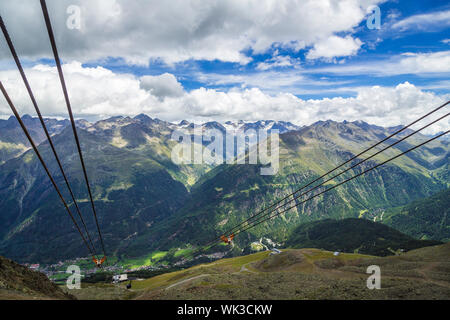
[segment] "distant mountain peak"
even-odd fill
[[[147,115],[143,113],[142,113],[138,115],[133,118],[133,119],[143,121],[148,121],[153,119]]]
[[[221,131],[226,131],[226,128],[220,123],[216,121],[209,121],[211,122],[204,123],[203,126],[208,129],[217,129]]]
[[[111,117],[105,120],[109,121],[112,121],[124,119],[124,117],[122,116],[114,116],[112,117]]]

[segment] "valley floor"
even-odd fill
[[[269,299],[394,299],[450,299],[450,243],[442,245],[417,249],[398,256],[378,257],[343,253],[335,257],[332,252],[315,249],[287,249],[277,255],[269,255],[268,251],[241,257],[219,260],[213,263],[200,265],[184,270],[165,274],[141,281],[132,281],[132,290],[126,290],[124,285],[83,285],[82,290],[73,290],[69,292],[79,299],[178,299],[182,300],[213,299]],[[365,284],[370,275],[365,272],[370,265],[378,265],[381,270],[381,289],[369,290]]]

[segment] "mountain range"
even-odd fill
[[[187,121],[175,124],[141,115],[134,117],[116,117],[92,123],[82,120],[76,121],[108,254],[122,259],[142,256],[152,252],[167,252],[195,246],[216,237],[277,199],[290,193],[398,129],[371,125],[361,121],[349,122],[321,121],[302,127],[286,122],[267,121],[247,122],[203,123],[201,128],[231,131],[238,129],[277,129],[280,133],[279,156],[280,167],[276,175],[264,176],[260,174],[261,164],[175,164],[171,159],[171,151],[176,142],[170,139],[173,130],[196,127]],[[49,262],[88,255],[36,157],[21,133],[16,119],[0,120],[0,254],[21,262]],[[430,196],[448,188],[449,145],[447,140],[432,142],[365,175],[289,211],[236,237],[234,248],[226,254],[240,254],[249,250],[251,243],[264,236],[280,244],[287,242],[290,233],[300,224],[324,219],[363,218],[385,222],[380,218],[392,210]],[[67,120],[46,119],[55,144],[90,230],[95,236],[95,226],[70,125]],[[24,116],[24,120],[64,194],[69,199],[48,144],[43,136],[38,119]],[[425,135],[417,134],[338,178],[338,182],[427,139]],[[447,235],[429,234],[426,239],[446,240]],[[223,245],[209,252],[227,251]],[[336,182],[331,181],[314,192],[320,191]],[[408,235],[417,236],[421,231],[415,230]],[[399,137],[411,132],[406,129]]]

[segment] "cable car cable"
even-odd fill
[[[274,207],[290,197],[301,191],[331,173],[357,158],[368,151],[376,147],[382,143],[400,133],[416,123],[422,120],[432,114],[438,111],[450,103],[450,101],[448,101],[424,115],[388,136],[378,142],[370,147],[366,149],[342,163],[333,169],[320,176],[312,181],[286,196],[270,205],[270,206],[263,209],[248,218],[227,231],[226,234],[230,233],[235,229],[246,223],[254,219],[266,211]]]
[[[12,111],[19,123],[33,149],[41,163],[60,198],[70,217],[75,226],[82,238],[86,246],[92,255],[93,255],[92,249],[90,248],[88,243],[72,214],[58,187],[49,170],[43,159],[34,142],[25,125],[19,115],[15,107],[1,81],[0,82],[0,88]]]
[[[81,221],[88,238],[90,244],[94,252],[96,251],[95,247],[93,243],[80,209],[76,200],[73,192],[58,155],[41,113],[36,101],[33,93],[18,56],[8,32],[3,20],[0,15],[0,27],[2,31],[20,74],[24,83],[28,93],[41,124],[57,163],[71,197]]]
[[[274,215],[262,220],[257,221],[243,229],[236,231],[233,236],[235,236],[269,220],[299,205],[315,198],[321,195],[334,189],[339,186],[344,184],[356,178],[377,168],[393,160],[426,144],[447,134],[450,132],[450,129],[432,138],[427,140],[424,142],[401,153],[378,164],[364,171],[341,182],[307,199],[293,205],[288,208],[286,208],[280,212],[278,212]],[[216,245],[221,242],[215,241],[216,242],[205,246],[210,248]],[[197,250],[197,252],[203,251],[203,247]],[[269,212],[272,213],[276,210]]]
[[[96,225],[104,255],[106,258],[106,252],[104,243],[102,235],[98,221],[98,219],[88,177],[82,152],[74,118],[69,97],[62,70],[61,63],[58,53],[56,44],[48,11],[45,0],[40,0],[40,2],[44,18],[50,41],[53,53],[57,68],[60,81],[69,115],[76,144],[78,151],[83,172],[92,208],[95,219]]]
[[[358,166],[372,158],[403,141],[417,133],[423,130],[441,120],[450,115],[450,113],[448,113],[415,131],[402,138],[380,150],[375,153],[367,158],[362,160],[343,171],[324,181],[312,188],[296,196],[292,199],[261,216],[260,218],[264,217],[270,214],[274,211],[294,201],[300,197],[313,191],[322,186],[328,182],[338,177],[352,169]],[[225,233],[227,234],[232,233],[237,227],[230,230],[232,231]]]
[[[448,133],[450,131],[447,131],[412,148],[369,169],[328,189],[299,203],[297,203],[279,213],[261,221],[256,221],[245,228],[237,231],[234,235],[236,235],[270,219],[307,201],[316,197],[317,196],[335,188],[336,187],[357,177],[378,167],[403,155],[411,151]],[[450,113],[447,113],[424,126],[417,130],[409,134],[401,139],[386,147],[369,157],[363,160],[342,172],[323,182],[319,185],[309,190],[298,196],[289,202],[284,204],[270,211],[269,213],[262,216],[260,218],[267,217],[265,216],[270,215],[277,210],[291,202],[299,197],[316,189],[325,183],[350,170],[355,167],[381,153],[399,143],[405,140],[415,134],[439,121],[450,115]],[[202,251],[205,247],[207,248],[213,246],[219,242],[220,237],[219,239],[215,239],[204,245],[197,251]],[[449,103],[448,102],[426,115],[427,116],[432,113],[438,110]],[[196,251],[194,251],[190,255]]]
[[[426,144],[447,134],[450,132],[450,129],[444,132],[415,146],[415,147],[409,149],[393,157],[378,164],[373,167],[366,170],[339,183],[301,202],[284,209],[276,214],[263,220],[251,225],[248,227],[235,233],[236,235],[247,230],[256,226],[281,214],[305,202],[313,199],[325,193],[334,189],[339,186],[352,180],[381,166],[397,158]]]

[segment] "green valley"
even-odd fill
[[[339,164],[391,133],[392,129],[375,126],[362,122],[347,122],[321,121],[306,127],[285,131],[280,135],[279,170],[275,176],[260,175],[261,165],[235,164],[210,165],[202,164],[175,164],[171,159],[171,151],[176,141],[170,140],[171,132],[180,126],[142,115],[135,117],[115,117],[92,124],[79,121],[79,134],[93,188],[95,200],[108,254],[124,267],[159,266],[176,263],[187,263],[186,258],[193,249],[219,236],[225,231]],[[391,221],[389,211],[422,198],[431,196],[446,188],[449,183],[445,171],[448,164],[448,142],[443,140],[434,142],[308,202],[299,204],[306,196],[295,200],[298,206],[236,238],[234,250],[229,251],[223,246],[217,246],[202,253],[198,261],[245,254],[264,247],[253,243],[264,237],[275,243],[285,244],[296,227],[302,224],[326,219],[365,218],[373,220],[385,212],[383,223]],[[0,253],[20,262],[54,263],[87,255],[58,199],[31,149],[1,164],[0,179]],[[95,229],[70,127],[59,126],[53,138],[82,210],[86,217],[87,225],[96,240]],[[424,135],[418,134],[317,189],[313,195],[426,139]],[[39,146],[59,184],[63,180],[52,158],[48,145],[45,141]],[[427,236],[427,239],[444,240],[448,238]],[[396,225],[391,226],[417,237]],[[219,124],[209,123],[206,125],[220,128]],[[444,227],[448,229],[448,223],[442,217]],[[388,144],[378,145],[376,151]],[[160,251],[160,256],[152,256]]]

